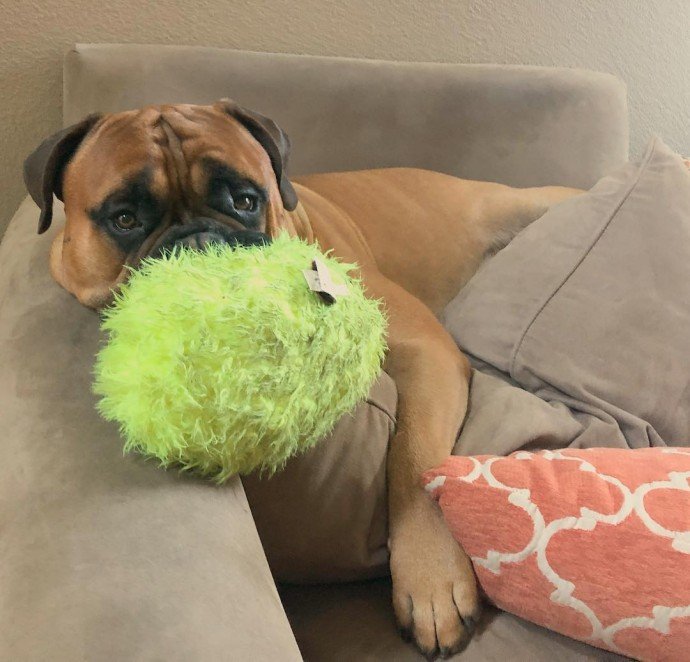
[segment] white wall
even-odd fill
[[[690,155],[690,137],[686,128],[690,97],[690,0],[336,0],[0,0],[0,197],[0,232],[25,193],[20,178],[22,160],[39,139],[60,127],[61,89],[61,61],[64,52],[76,41],[193,44],[272,51],[426,61],[485,62],[570,66],[613,72],[629,85],[631,121],[631,153],[639,154],[650,133],[657,132],[682,153]]]
[[[462,43],[458,48],[459,59],[469,62],[485,61],[578,67],[611,72],[628,84],[631,121],[631,154],[639,155],[651,133],[659,133],[673,148],[690,155],[690,0],[514,0],[477,0],[464,4],[463,25],[455,24]]]

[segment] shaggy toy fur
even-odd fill
[[[204,253],[180,249],[162,259],[146,261],[131,277],[105,315],[103,326],[110,338],[97,357],[94,391],[102,397],[98,408],[107,419],[117,421],[126,440],[125,448],[158,458],[163,465],[177,464],[223,481],[234,474],[257,470],[276,471],[294,454],[312,446],[332,429],[337,420],[366,396],[381,367],[385,346],[385,319],[378,301],[365,298],[361,282],[347,273],[355,267],[322,255],[316,246],[282,235],[267,246],[244,248],[213,247]],[[335,281],[347,284],[351,293],[328,306],[307,287],[302,271],[310,268],[315,256],[327,264]]]

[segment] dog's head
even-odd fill
[[[296,208],[297,196],[285,173],[290,145],[286,134],[272,121],[227,99],[210,106],[180,105],[149,106],[139,110],[107,115],[93,115],[47,139],[26,159],[24,170],[25,184],[40,209],[39,234],[51,225],[54,194],[64,202],[66,221],[64,229],[56,236],[51,250],[50,265],[54,278],[85,305],[98,309],[111,301],[113,290],[126,279],[130,267],[136,267],[142,259],[181,244],[201,248],[209,242],[248,244],[266,242],[284,224],[285,212]]]

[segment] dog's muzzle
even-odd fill
[[[210,244],[221,244],[233,246],[243,246],[264,245],[270,243],[270,238],[265,233],[249,230],[233,230],[210,218],[199,217],[181,225],[174,226],[164,233],[149,252],[150,257],[159,257],[164,253],[173,251],[176,247],[184,247],[202,251],[206,249]]]

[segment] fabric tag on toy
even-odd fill
[[[303,271],[304,277],[311,290],[315,292],[329,305],[335,303],[338,297],[349,295],[349,291],[346,285],[333,283],[330,272],[326,265],[318,259],[314,259],[312,263],[312,269]]]

